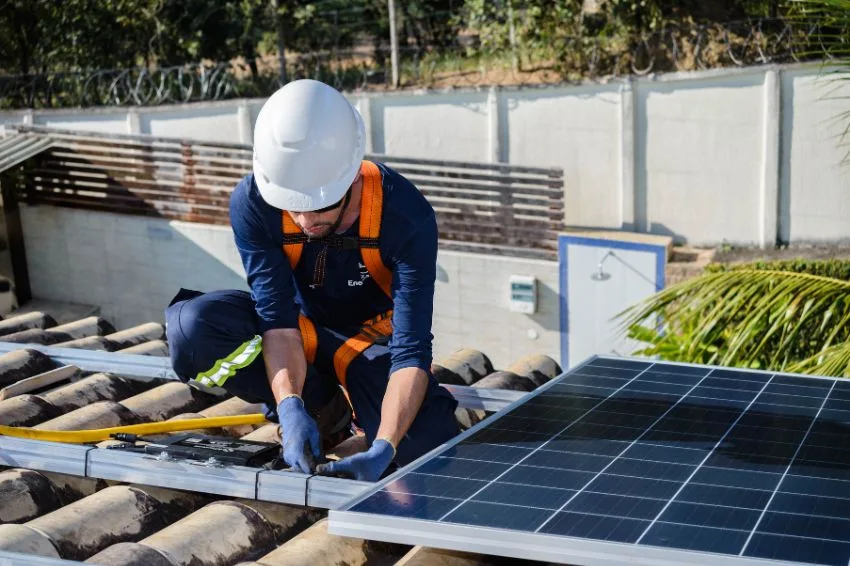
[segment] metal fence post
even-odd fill
[[[279,70],[280,76],[279,81],[282,86],[288,82],[287,78],[285,48],[285,33],[283,23],[279,13],[279,0],[272,0],[272,7],[274,14],[274,19],[277,36],[277,40],[279,55]]]
[[[392,84],[393,89],[399,87],[399,72],[398,49],[398,41],[395,14],[395,4],[394,0],[388,0],[389,23],[391,48]]]

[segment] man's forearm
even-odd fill
[[[272,392],[277,402],[290,393],[301,395],[306,377],[306,361],[303,350],[303,343],[299,329],[273,329],[263,333],[263,352],[266,370]]]
[[[377,434],[377,438],[384,438],[389,440],[393,446],[397,446],[412,424],[422,404],[428,389],[428,377],[425,371],[418,368],[404,368],[393,373],[390,377],[388,386],[382,403],[381,422]]]

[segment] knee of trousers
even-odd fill
[[[241,349],[250,349],[252,339],[254,351],[261,352],[261,347],[253,304],[248,293],[240,291],[219,291],[207,293],[189,292],[182,290],[165,311],[166,333],[172,365],[179,377],[185,381],[195,378],[198,374],[210,370],[220,361],[232,356]]]

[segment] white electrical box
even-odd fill
[[[510,290],[509,304],[511,312],[515,312],[527,314],[532,314],[536,312],[537,308],[537,282],[536,277],[523,275],[511,275],[509,280]]]

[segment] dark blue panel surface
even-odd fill
[[[838,497],[822,497],[800,494],[787,493],[779,492],[771,503],[771,509],[777,512],[791,513],[802,515],[813,515],[838,518],[850,520],[850,493],[846,494],[846,498]]]
[[[771,491],[700,484],[690,482],[686,484],[675,500],[680,501],[740,508],[747,509],[763,509],[770,499],[773,487],[767,486]]]
[[[587,514],[602,515],[635,519],[651,520],[660,513],[665,504],[665,500],[597,493],[586,491],[575,496],[565,507],[565,511]]]
[[[478,462],[467,460],[463,460],[444,457],[439,457],[425,463],[416,470],[418,473],[439,476],[462,478],[468,478],[487,481],[492,480],[512,467],[508,464],[490,463],[486,466],[481,466]]]
[[[547,468],[533,467],[521,465],[516,465],[498,479],[502,482],[522,484],[577,490],[587,483],[595,475],[590,472],[585,472]]]
[[[525,531],[533,531],[552,514],[552,510],[528,507],[504,505],[474,501],[470,501],[465,503],[445,517],[445,521],[472,525],[476,525]]]
[[[550,440],[545,446],[545,450],[581,453],[609,456],[613,457],[627,449],[631,444],[628,442],[603,438],[583,438],[579,436],[565,436],[563,435]]]
[[[673,501],[658,518],[660,522],[674,523],[688,525],[698,525],[721,529],[750,531],[756,524],[761,511],[753,509],[745,509],[737,507],[727,507],[713,504],[709,505],[677,501]]]
[[[472,442],[463,442],[450,448],[443,453],[445,457],[479,461],[480,462],[513,463],[523,458],[531,453],[531,449],[495,444],[487,444]]]
[[[749,489],[764,489],[764,486],[774,486],[778,484],[781,477],[780,473],[757,472],[745,470],[717,468],[704,465],[698,469],[690,483],[732,487],[737,487]]]
[[[850,544],[846,541],[828,541],[820,539],[808,539],[767,534],[756,533],[752,538],[744,554],[744,556],[774,559],[835,566],[847,566],[850,549]]]
[[[420,495],[428,495],[448,498],[465,499],[487,486],[487,482],[482,480],[453,478],[448,482],[444,477],[420,473],[411,473],[388,484],[385,488],[388,492],[399,493],[406,493]]]
[[[541,528],[539,532],[575,537],[580,537],[621,543],[634,542],[649,525],[649,521],[623,518],[565,512],[559,512],[547,523]]]
[[[597,366],[579,370],[571,374],[570,378],[564,382],[568,383],[577,382],[582,380],[587,382],[596,381],[597,378],[613,378],[621,380],[621,383],[617,386],[622,385],[622,381],[630,379],[636,376],[641,371]]]
[[[396,517],[403,517],[437,521],[461,502],[457,500],[408,494],[398,494],[380,490],[367,499],[355,505],[351,510],[357,512],[378,514]]]
[[[675,445],[652,444],[647,442],[637,442],[628,446],[628,449],[623,453],[623,457],[627,458],[660,462],[666,462],[684,464],[699,464],[707,455],[707,451]]]
[[[845,566],[850,562],[850,381],[782,375],[743,370],[601,358],[568,373],[534,393],[516,407],[487,421],[444,449],[437,456],[396,474],[386,485],[351,507],[351,511],[427,520],[450,526],[458,524],[594,540],[718,554],[717,564],[732,555]]]
[[[525,506],[547,509],[559,510],[577,491],[528,485],[522,485],[497,482],[490,485],[472,497],[472,501],[485,501],[510,505]]]
[[[642,373],[637,379],[639,382],[649,381],[661,383],[666,383],[687,386],[693,386],[704,377],[704,373],[689,375],[685,375],[678,373],[670,373],[663,371],[649,370]]]
[[[713,378],[719,378],[728,380],[731,382],[745,382],[749,381],[764,384],[771,380],[774,376],[770,373],[762,372],[735,370],[733,369],[713,368],[708,374]]]
[[[759,527],[760,532],[809,538],[816,538],[836,540],[840,540],[850,532],[850,520],[815,516],[768,512],[763,517]]]
[[[657,367],[657,364],[636,360],[605,358],[592,361],[582,367],[587,368],[606,367],[615,368],[619,368],[624,370],[641,371],[648,369],[652,367]],[[690,365],[687,369],[694,371],[699,371],[700,369]],[[582,371],[580,366],[576,371]]]
[[[559,452],[542,449],[530,455],[530,456],[523,461],[523,465],[573,470],[591,472],[598,472],[610,463],[610,458],[605,456],[585,454],[569,452]]]
[[[612,462],[605,472],[609,474],[617,475],[634,476],[645,478],[668,480],[679,482],[685,481],[695,470],[695,466],[691,465],[649,461],[623,458],[619,458]]]
[[[651,498],[666,499],[673,496],[680,486],[679,482],[655,479],[605,474],[600,474],[587,486],[587,490],[602,493],[626,495],[640,495]]]
[[[642,544],[668,547],[698,551],[732,554],[737,554],[744,544],[748,536],[747,531],[735,531],[701,526],[656,522],[641,541]]]

